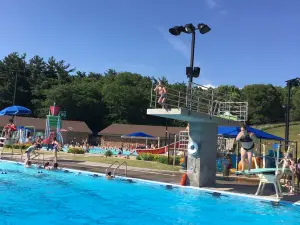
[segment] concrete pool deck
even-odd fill
[[[257,189],[259,181],[257,178],[253,178],[238,176],[233,175],[226,179],[223,178],[221,174],[217,174],[216,187],[205,188],[210,190],[231,192],[239,194],[254,195]],[[156,181],[166,183],[179,185],[183,172],[175,171],[170,171],[151,169],[127,166],[127,175],[128,177],[152,181]],[[105,173],[106,169],[110,166],[110,164],[94,162],[80,161],[71,160],[59,158],[58,162],[60,167],[93,172],[98,173]],[[290,202],[300,204],[300,194],[292,195],[284,194],[284,196],[281,200]],[[272,190],[272,185],[269,184],[270,188],[266,188],[263,196],[270,200],[279,201],[275,196],[275,191]],[[13,158],[9,155],[3,154],[1,159],[21,162],[21,158]],[[120,170],[120,176],[123,172],[123,166]],[[38,161],[33,160],[34,164]],[[47,160],[47,157],[44,159]]]

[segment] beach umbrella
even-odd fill
[[[0,111],[0,116],[6,115],[11,116],[24,115],[28,115],[32,113],[31,110],[25,107],[21,106],[13,105],[15,106],[11,106],[4,109]]]

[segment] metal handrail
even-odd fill
[[[108,170],[115,164],[118,163],[119,165],[120,167],[120,165],[119,161],[116,161],[112,163],[106,170],[105,174],[107,175],[108,174]]]
[[[193,84],[192,91],[188,92],[184,90],[184,86],[180,87],[180,90],[176,90],[172,88],[167,87],[166,99],[164,105],[168,108],[183,108],[187,109],[191,111],[199,112],[207,114],[211,116],[220,117],[231,120],[240,121],[246,121],[248,118],[248,103],[239,101],[233,101],[233,97],[229,95],[220,92],[212,88],[207,88],[201,85]],[[152,84],[150,107],[153,108],[157,108],[161,106],[158,102],[158,100],[160,97],[157,92],[154,92],[154,84]]]
[[[43,164],[41,165],[44,165],[44,153],[38,152],[34,152],[34,156],[30,159],[36,159],[34,158],[38,157],[37,160],[38,160],[38,164],[40,164],[40,159],[41,161],[40,156],[42,156],[42,162]]]
[[[113,177],[115,177],[115,172],[117,169],[117,174],[119,174],[119,169],[123,164],[126,165],[125,170],[125,174],[124,174],[126,178],[127,176],[127,163],[128,162],[124,161],[120,164],[119,165],[119,166],[114,169],[113,173]]]

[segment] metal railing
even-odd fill
[[[236,98],[234,96],[224,93],[220,93],[218,90],[193,83],[191,88],[187,92],[187,87],[183,85],[179,85],[175,88],[170,88],[166,87],[167,93],[166,91],[165,108],[185,108],[191,111],[199,112],[226,119],[238,121],[246,121],[248,118],[248,103],[246,102],[235,101]],[[160,98],[159,92],[155,91],[154,82],[152,85],[150,107],[153,108],[164,108],[159,102]]]
[[[124,176],[127,176],[127,162],[125,162],[125,161],[120,164],[120,162],[118,161],[116,161],[112,163],[106,170],[105,174],[107,175],[109,171],[112,167],[113,165],[117,164],[119,165],[115,168],[114,169],[112,175],[114,178],[115,176],[116,170],[118,175],[119,173],[119,168],[123,165],[125,165],[125,170],[124,168],[125,173]]]
[[[125,165],[124,173],[125,171],[124,175],[126,178],[127,174],[127,162],[123,161],[125,162],[123,162],[120,164],[119,165],[119,166],[114,169],[113,173],[113,177],[115,177],[115,174],[119,175],[119,168],[123,165]],[[117,170],[117,174],[116,172]]]
[[[179,134],[179,145],[178,149],[184,151],[186,151],[188,149],[189,137],[189,131],[181,131]]]
[[[33,157],[31,157],[31,161],[32,159],[36,159],[36,157],[38,162],[36,163],[39,165],[44,165],[45,164],[44,161],[45,161],[44,158],[44,153],[38,152],[33,152]],[[40,157],[41,155],[41,159]]]

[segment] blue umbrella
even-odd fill
[[[22,115],[28,115],[32,113],[30,109],[27,108],[22,106],[18,106],[14,105],[15,106],[11,106],[4,109],[0,111],[0,116],[7,115],[11,116]]]
[[[129,134],[125,135],[122,135],[121,138],[125,138],[140,139],[157,139],[157,138],[151,135],[141,132],[136,132],[134,133]]]

